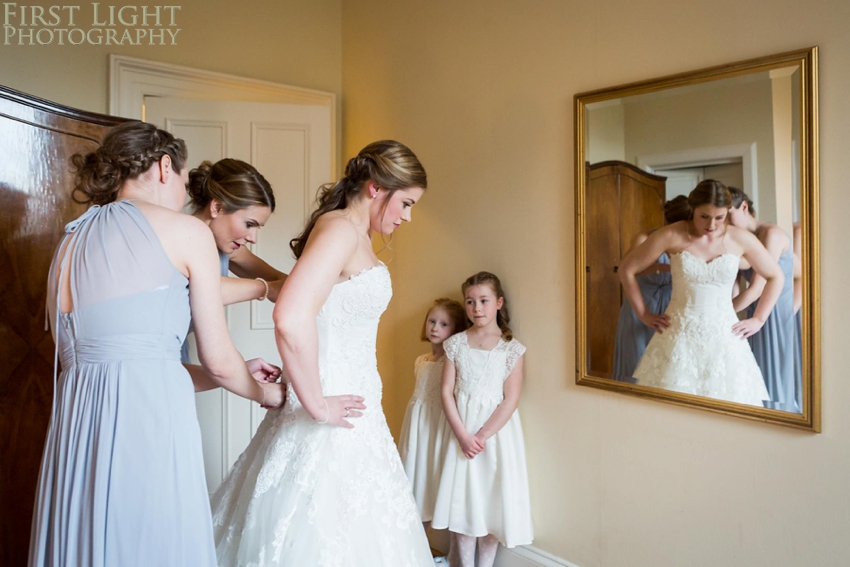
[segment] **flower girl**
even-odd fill
[[[456,301],[445,298],[436,300],[426,316],[421,333],[421,340],[431,342],[431,353],[419,356],[415,362],[416,389],[407,407],[400,438],[399,449],[404,468],[412,487],[414,496],[423,522],[428,522],[432,519],[444,443],[442,435],[442,410],[440,389],[444,358],[443,341],[466,328],[466,316],[463,306]]]
[[[462,567],[474,567],[477,546],[479,567],[492,567],[499,542],[508,547],[532,543],[533,535],[523,433],[517,409],[521,391],[524,346],[512,336],[504,293],[499,279],[491,273],[479,272],[465,281],[462,287],[468,317],[472,322],[471,328],[446,340],[444,346],[446,358],[442,379],[442,400],[445,413],[444,436],[447,440],[432,524],[435,529],[447,528],[452,534]]]

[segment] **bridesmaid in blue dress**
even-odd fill
[[[226,158],[214,163],[205,160],[198,167],[190,171],[188,189],[192,214],[209,227],[215,241],[219,256],[223,304],[228,305],[245,301],[268,299],[275,302],[286,275],[253,254],[246,244],[256,244],[258,231],[268,220],[275,208],[275,198],[271,185],[253,166],[241,160]],[[190,362],[188,341],[184,341],[181,350],[181,360],[186,363]],[[230,271],[238,277],[233,278],[227,277]],[[189,334],[195,329],[190,325]]]
[[[185,566],[216,566],[211,517],[202,461],[200,433],[195,413],[194,392],[222,386],[241,396],[275,407],[283,403],[282,385],[257,382],[268,377],[253,362],[246,365],[230,340],[221,306],[220,280],[212,236],[201,221],[180,213],[186,194],[185,143],[147,123],[129,122],[112,129],[96,152],[72,158],[78,174],[74,195],[94,204],[80,217],[67,225],[49,272],[47,310],[62,370],[55,382],[53,408],[43,456],[34,513],[29,561],[30,567]],[[199,325],[198,339],[203,367],[184,367],[180,362],[180,347],[189,322],[191,290],[191,308]]]
[[[794,258],[792,241],[788,234],[776,224],[759,222],[751,199],[740,189],[729,187],[733,205],[729,214],[729,222],[735,226],[749,230],[756,235],[781,268],[785,279],[779,298],[761,330],[747,339],[762,373],[770,398],[764,402],[765,407],[791,412],[801,412],[797,399],[797,384],[799,357],[797,349],[796,326],[794,307]],[[750,267],[741,271],[749,286],[733,299],[733,306],[736,312],[746,311],[748,317],[752,317],[757,307],[765,282]]]
[[[619,315],[615,343],[612,379],[635,384],[633,373],[655,331],[643,324],[633,311],[628,298],[624,298]],[[638,274],[636,278],[647,309],[653,313],[664,313],[670,301],[672,290],[672,283],[668,255],[664,253],[653,266]],[[664,205],[665,225],[690,219],[690,210],[686,197],[682,195],[668,201]],[[653,231],[648,231],[638,235],[632,245],[632,249],[644,242]]]

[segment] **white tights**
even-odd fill
[[[453,532],[450,532],[450,546],[449,561],[450,567],[476,567],[475,556],[476,546],[477,548],[478,562],[477,567],[492,567],[494,563],[499,542],[495,536],[491,535],[480,537],[469,536]]]

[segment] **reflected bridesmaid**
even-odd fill
[[[733,204],[729,216],[729,222],[735,226],[746,229],[756,235],[771,255],[779,264],[784,276],[784,284],[778,300],[761,330],[748,339],[770,395],[770,401],[765,401],[765,407],[792,412],[801,412],[797,400],[797,380],[799,357],[795,355],[794,278],[794,258],[791,238],[782,228],[774,224],[758,221],[752,200],[740,189],[729,187]],[[748,318],[753,316],[766,281],[749,268],[743,271],[744,278],[749,282],[749,286],[733,299],[733,304],[737,313],[746,310]]]

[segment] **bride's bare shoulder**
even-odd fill
[[[677,245],[688,240],[688,221],[679,221],[666,225],[657,231],[658,237],[671,244],[672,245]]]
[[[356,238],[357,234],[355,225],[343,211],[331,211],[319,216],[309,237],[320,236],[325,236],[329,233],[337,236],[344,237],[350,236]]]

